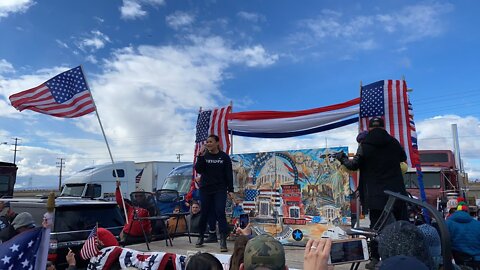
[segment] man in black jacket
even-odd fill
[[[359,187],[360,200],[363,207],[369,210],[370,228],[377,222],[388,199],[388,195],[383,192],[387,190],[400,193],[403,195],[407,195],[402,173],[400,166],[400,162],[405,162],[407,158],[405,151],[394,137],[390,136],[384,128],[384,122],[382,118],[374,117],[369,122],[369,131],[365,138],[359,146],[356,154],[353,159],[349,159],[344,153],[335,157],[350,170],[360,170]],[[397,202],[394,207],[393,214],[396,220],[408,220],[406,205],[401,202]],[[374,260],[379,258],[377,248],[372,246],[372,263],[375,264]]]

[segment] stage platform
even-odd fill
[[[188,237],[178,237],[173,240],[173,246],[167,246],[164,240],[149,243],[151,251],[159,251],[187,255],[200,251],[203,252],[208,252],[213,254],[232,255],[234,242],[228,241],[229,252],[225,253],[219,253],[219,243],[214,243],[206,244],[201,248],[195,248],[194,244],[197,240],[196,237],[192,237],[192,243],[189,244]],[[304,248],[302,247],[285,246],[285,249],[287,261],[287,266],[291,269],[303,269],[303,260]],[[148,251],[145,243],[140,244],[130,245],[128,247],[140,251]],[[344,265],[337,265],[333,268],[336,270],[346,270],[350,269],[351,264],[346,264]],[[365,263],[362,263],[358,269],[362,270],[365,269]]]

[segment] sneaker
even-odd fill
[[[375,258],[372,258],[369,263],[368,262],[365,266],[366,269],[375,269],[375,267],[379,262],[379,260]]]

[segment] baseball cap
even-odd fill
[[[285,267],[285,254],[283,246],[280,242],[269,235],[263,234],[255,237],[248,241],[245,248],[244,257],[244,268],[247,270],[253,270],[258,267],[264,267],[273,270],[283,270]]]
[[[19,213],[14,219],[11,224],[15,230],[22,227],[27,227],[31,228],[35,227],[35,223],[31,214],[27,212],[21,212],[23,213]]]
[[[104,247],[115,246],[119,246],[119,244],[117,240],[113,234],[108,230],[104,228],[99,227],[97,230],[98,238],[103,244]]]
[[[379,117],[375,117],[369,120],[369,126],[370,128],[381,127],[385,127],[384,120],[381,118]]]
[[[406,256],[402,255],[398,255],[398,256],[391,257],[385,260],[382,260],[378,269],[381,270],[402,270],[407,269],[424,270],[428,270],[428,267],[423,263],[421,261],[414,257]]]

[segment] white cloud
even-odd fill
[[[165,18],[167,25],[176,30],[183,27],[191,25],[194,21],[195,19],[193,15],[185,12],[177,11],[169,15]]]
[[[69,48],[68,44],[58,39],[55,40],[58,45],[62,48],[66,48],[67,49]]]
[[[110,42],[110,38],[108,36],[97,30],[93,30],[90,34],[91,34],[90,37],[83,39],[78,45],[80,49],[85,50],[90,49],[91,52],[98,50],[102,48],[108,43]]]
[[[164,4],[164,0],[123,0],[123,4],[120,8],[121,14],[121,18],[126,19],[135,19],[140,18],[145,16],[149,13],[148,12],[144,10],[144,5],[147,4],[153,6],[160,6]]]
[[[453,5],[447,3],[443,4],[438,3],[434,3],[430,5],[424,4],[419,4],[406,7],[399,12],[388,15],[377,15],[378,20],[388,33],[400,32],[404,38],[404,42],[410,42],[429,37],[434,37],[440,35],[444,30],[441,17],[443,14],[451,12],[453,9]]]
[[[0,2],[0,18],[9,16],[10,14],[17,13],[22,13],[28,11],[26,10],[36,3],[32,0],[3,0],[1,1]]]
[[[15,72],[15,71],[12,64],[8,62],[8,61],[4,59],[0,59],[0,74],[5,73],[10,73]]]
[[[242,11],[241,11],[237,13],[237,16],[247,21],[254,22],[252,23],[257,23],[261,21],[265,21],[266,19],[264,15],[257,13]]]
[[[420,121],[416,125],[418,131],[419,145],[419,149],[442,149],[453,150],[453,146],[452,123],[457,125],[460,149],[460,155],[464,162],[466,171],[473,177],[480,178],[480,158],[477,156],[480,151],[480,141],[477,139],[480,135],[480,120],[477,118],[472,116],[462,117],[455,115],[443,115]],[[472,167],[471,165],[476,165],[476,167]]]
[[[194,126],[199,106],[208,108],[228,104],[230,99],[224,96],[220,89],[222,82],[228,78],[228,68],[235,64],[256,67],[274,64],[278,56],[268,53],[260,44],[249,47],[236,48],[229,42],[217,36],[207,37],[190,36],[186,44],[175,46],[149,46],[127,47],[114,51],[108,59],[94,59],[103,65],[101,71],[90,77],[87,69],[87,75],[115,160],[133,160],[137,161],[160,160],[175,160],[177,153],[183,153],[186,161],[193,155]],[[36,130],[35,134],[28,133],[32,138],[42,142],[42,147],[27,146],[34,144],[26,141],[19,158],[24,166],[29,168],[22,177],[32,174],[41,166],[45,167],[42,173],[55,172],[55,163],[47,164],[47,155],[51,160],[60,157],[67,157],[67,173],[78,170],[92,162],[100,163],[109,162],[108,155],[97,120],[93,114],[75,119],[63,119],[51,118],[28,111],[18,113],[8,103],[3,104],[0,99],[0,114],[10,118],[22,118],[21,125],[29,125],[28,130]],[[15,78],[0,80],[0,94],[4,96],[38,85],[54,75],[67,69],[58,66],[57,68],[39,71],[31,75],[26,75]],[[54,133],[49,130],[66,130],[62,133]],[[24,132],[24,127],[10,132]]]
[[[95,58],[96,57],[92,55],[88,55],[85,59],[86,61],[91,63],[93,64],[97,64],[98,62],[99,61]]]
[[[391,43],[390,35],[395,35],[395,43],[405,44],[419,40],[440,35],[445,31],[445,27],[442,16],[447,13],[453,11],[453,5],[446,3],[434,3],[429,5],[425,4],[419,4],[408,6],[392,12],[384,12],[377,14],[361,16],[350,16],[336,11],[328,10],[322,10],[320,14],[315,18],[306,19],[299,21],[299,31],[291,35],[289,39],[295,44],[302,44],[306,49],[321,44],[335,42],[336,47],[346,48],[357,50],[370,50],[379,47],[386,43]]]
[[[237,53],[237,61],[243,61],[250,67],[258,67],[269,66],[275,63],[280,57],[276,54],[268,54],[265,50],[262,45],[257,45],[257,46],[245,48]]]

